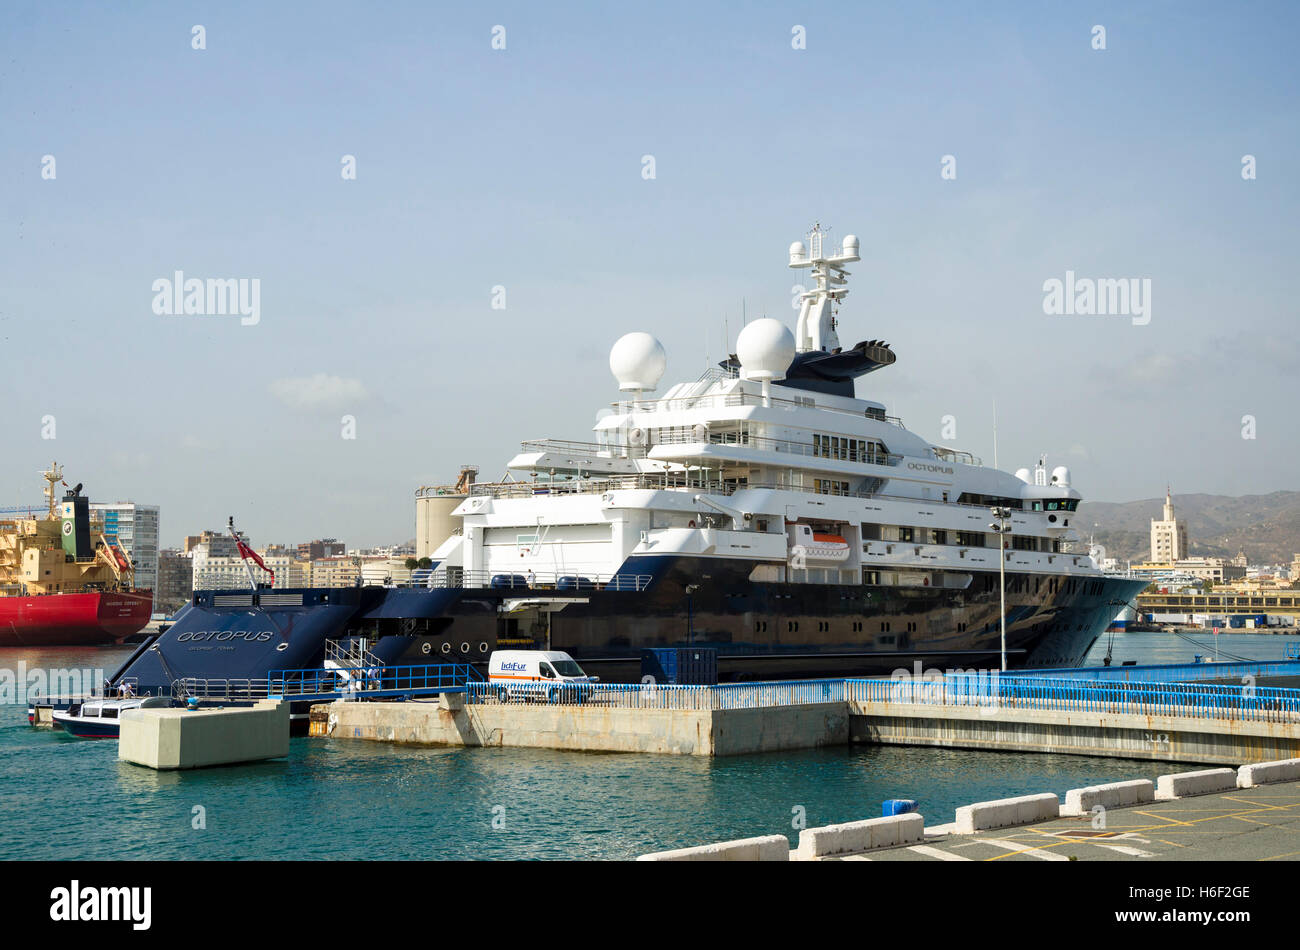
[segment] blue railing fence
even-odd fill
[[[466,685],[466,702],[472,704],[547,703],[641,709],[723,710],[821,703],[895,704],[937,706],[965,706],[1168,715],[1194,718],[1300,722],[1300,689],[1200,683],[1130,683],[1080,680],[971,671],[946,673],[930,678],[886,679],[861,678],[730,684],[711,686],[583,683],[577,684],[475,682]]]
[[[1300,689],[1202,683],[1127,683],[990,673],[953,673],[931,679],[885,680],[848,680],[848,697],[850,702],[938,706],[942,705],[1124,713],[1192,718],[1286,722],[1300,721]]]
[[[841,703],[845,701],[845,679],[726,684],[705,686],[648,683],[632,684],[581,683],[520,683],[480,682],[467,684],[466,701],[471,704],[496,704],[518,702],[543,702],[580,705],[597,705],[637,709],[678,709],[699,710],[738,709],[821,703]]]
[[[1257,661],[1150,665],[1021,670],[1008,674],[1021,677],[1071,679],[1131,682],[1168,683],[1206,681],[1239,680],[1243,677],[1267,678],[1292,676],[1300,678],[1300,662],[1293,660]],[[1293,654],[1288,643],[1288,657]]]
[[[242,680],[178,680],[173,686],[173,696],[233,700],[266,698],[388,698],[453,691],[465,693],[467,703],[477,705],[541,702],[565,705],[594,705],[630,709],[723,710],[831,703],[986,707],[1163,715],[1201,719],[1300,722],[1300,688],[1254,686],[1252,681],[1229,684],[1198,682],[1136,682],[1107,679],[989,671],[953,671],[918,677],[885,679],[855,678],[760,682],[701,686],[648,683],[508,683],[485,681],[470,664],[435,664],[409,666],[281,670],[264,677]]]

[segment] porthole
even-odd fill
[[[277,652],[282,652],[287,649],[289,644],[287,642],[283,642],[276,646]]]
[[[470,650],[470,646],[469,642],[463,642],[460,646],[460,652],[463,654],[467,654]]]
[[[426,641],[422,644],[421,648],[421,652],[426,655],[430,654],[432,651],[432,644]]]
[[[481,642],[479,646],[480,653],[485,654],[488,652],[488,644],[485,642]]]
[[[445,654],[449,653],[451,649],[451,644],[448,642],[443,642],[441,645],[441,653]]]

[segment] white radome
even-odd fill
[[[793,335],[787,327],[779,321],[771,318],[762,318],[746,325],[737,338],[736,353],[741,365],[742,378],[759,381],[784,379],[795,356],[796,347]]]
[[[791,244],[789,248],[789,257],[792,262],[807,260],[807,251],[802,241],[796,241]]]
[[[1052,482],[1063,487],[1069,486],[1070,481],[1070,472],[1067,466],[1058,466],[1052,470]]]
[[[649,333],[637,331],[626,334],[618,339],[611,349],[609,359],[610,370],[618,382],[621,391],[653,391],[663,377],[666,367],[666,353],[660,342]]]
[[[1030,485],[1031,481],[1030,472],[1028,468],[1020,468],[1015,473],[1015,477],[1025,483]]]

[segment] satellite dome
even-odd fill
[[[1030,473],[1028,468],[1020,468],[1015,473],[1015,477],[1028,485],[1031,481],[1030,477]]]
[[[1061,486],[1068,486],[1070,482],[1070,473],[1068,467],[1064,466],[1058,466],[1052,470],[1052,483]]]
[[[791,262],[804,261],[807,257],[807,251],[802,241],[796,241],[791,244],[789,248],[789,254]]]
[[[859,249],[859,239],[854,235],[850,234],[845,236],[842,243],[843,251],[846,255],[853,256],[857,256]]]
[[[795,356],[796,347],[793,335],[786,326],[779,321],[771,318],[762,318],[746,325],[738,337],[736,347],[737,356],[741,364],[741,376],[746,379],[764,381],[784,379]]]
[[[654,391],[666,370],[666,353],[659,341],[648,333],[638,331],[626,334],[618,339],[611,349],[609,359],[610,370],[617,380],[621,391]]]

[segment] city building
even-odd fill
[[[200,544],[192,554],[193,571],[192,590],[237,589],[250,589],[249,571],[251,567],[253,580],[260,584],[268,583],[271,578],[251,560],[247,562],[236,553],[232,556],[210,556],[205,544]],[[310,564],[289,553],[273,553],[259,552],[266,567],[274,573],[273,589],[310,587]]]
[[[155,590],[158,582],[159,538],[159,506],[137,504],[132,502],[100,503],[90,502],[92,516],[103,520],[105,535],[111,538],[116,537],[117,541],[128,554],[135,565],[134,584],[137,588]]]
[[[1161,520],[1152,519],[1150,533],[1151,563],[1168,564],[1182,560],[1188,556],[1187,529],[1176,520],[1171,494],[1168,489],[1163,509],[1163,516]]]
[[[310,562],[310,587],[345,587],[356,586],[361,573],[360,559],[341,555],[315,559]]]
[[[206,530],[196,536],[187,536],[184,543],[183,552],[190,555],[201,545],[205,545],[209,556],[218,557],[229,557],[237,555],[237,548],[232,537],[225,533]]]
[[[190,600],[193,587],[193,563],[191,557],[176,549],[167,549],[159,552],[157,585],[154,589],[154,611],[172,614]]]
[[[329,538],[297,544],[297,556],[299,560],[313,561],[336,556],[346,555],[346,544],[333,538]]]
[[[1171,562],[1154,562],[1132,565],[1132,573],[1137,576],[1150,578],[1157,583],[1173,579],[1192,579],[1219,584],[1245,578],[1247,569],[1223,558],[1190,557]]]

